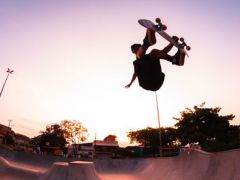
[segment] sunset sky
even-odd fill
[[[171,126],[175,124],[173,117],[180,117],[180,112],[186,108],[206,102],[206,107],[222,107],[220,114],[225,115],[232,114],[236,116],[232,124],[240,124],[240,36],[240,0],[185,0],[181,1],[175,0],[170,1],[152,0],[147,1],[135,0],[131,1],[127,0],[118,1],[108,0],[95,1],[71,0],[66,1],[30,0],[9,0],[0,2],[0,86],[2,86],[7,75],[7,67],[15,72],[10,75],[0,100],[0,123],[8,126],[8,120],[12,120],[11,125],[14,131],[33,137],[39,134],[39,131],[45,130],[47,124],[59,123],[66,119],[81,121],[89,131],[88,141],[93,140],[96,132],[97,139],[101,139],[110,134],[115,134],[123,145],[127,140],[126,132],[150,126],[157,127],[157,112],[154,92],[148,91],[140,88],[136,80],[130,89],[123,88],[130,82],[133,71],[133,62],[135,58],[129,49],[132,43],[141,43],[146,30],[136,22],[141,18],[153,20],[159,16],[168,27],[166,32],[172,35],[183,36],[192,48],[183,67],[175,66],[165,61],[161,61],[163,71],[166,75],[164,84],[158,92],[159,107],[162,126]],[[153,48],[163,48],[168,42],[157,35],[157,43]],[[172,54],[177,50],[173,49]]]

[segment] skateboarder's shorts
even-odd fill
[[[139,84],[140,86],[146,90],[155,91],[159,90],[163,84],[165,78],[165,74],[161,72],[162,73],[160,73],[154,78],[149,77],[145,79],[142,79],[138,78]]]
[[[149,55],[145,55],[142,59],[134,61],[134,71],[138,78],[139,84],[141,87],[147,90],[156,91],[161,87],[164,81],[165,75],[162,71],[161,68],[160,62],[158,58],[155,58]]]

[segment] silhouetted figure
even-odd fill
[[[169,55],[168,52],[172,49],[173,45],[171,43],[163,49],[162,50],[154,49],[148,54],[146,54],[146,52],[148,48],[156,43],[155,31],[151,30],[152,29],[147,29],[147,32],[142,44],[133,44],[131,47],[132,52],[136,55],[136,59],[133,63],[134,67],[134,72],[132,76],[132,78],[129,84],[124,87],[129,88],[137,77],[138,77],[139,85],[143,88],[147,90],[156,91],[161,87],[164,81],[165,74],[163,73],[161,68],[160,59],[163,59],[168,61],[172,63],[173,64],[181,66],[184,64],[185,54],[183,53],[179,50],[177,52],[174,56]],[[175,36],[173,36],[174,40],[178,42],[179,38]]]

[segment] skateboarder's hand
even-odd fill
[[[130,88],[131,84],[129,84],[124,87],[126,88]]]

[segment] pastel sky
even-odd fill
[[[175,66],[163,60],[161,62],[163,71],[166,75],[165,81],[161,89],[157,92],[158,96],[161,122],[161,126],[171,126],[175,124],[173,117],[180,117],[180,112],[186,108],[206,102],[206,107],[221,107],[220,115],[232,114],[236,116],[232,124],[240,124],[240,82],[240,58],[240,10],[240,0],[192,0],[152,1],[130,0],[114,1],[107,0],[95,1],[91,0],[85,1],[79,0],[59,1],[37,0],[9,0],[0,2],[0,83],[1,87],[7,75],[7,68],[13,69],[14,73],[10,75],[0,100],[0,124],[8,125],[8,120],[12,120],[11,125],[14,131],[25,134],[31,137],[38,135],[40,130],[45,130],[46,124],[59,123],[63,119],[80,120],[88,130],[90,135],[88,141],[93,140],[96,132],[97,139],[101,139],[110,134],[115,134],[122,144],[127,141],[126,132],[147,127],[145,126],[157,127],[157,113],[154,93],[140,88],[136,80],[129,90],[123,87],[130,82],[133,70],[132,62],[135,58],[130,49],[131,43],[141,43],[146,30],[136,22],[141,18],[153,20],[159,16],[168,27],[167,34],[183,36],[192,48],[183,67]],[[162,48],[168,43],[161,37],[157,35],[157,43],[153,48]],[[170,53],[175,53],[175,49]]]

